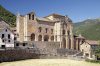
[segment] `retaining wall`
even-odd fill
[[[28,50],[21,50],[23,49],[18,50],[12,49],[14,50],[0,50],[0,62],[3,62],[14,61],[28,59],[35,59],[39,58],[39,55],[37,54],[28,52]]]

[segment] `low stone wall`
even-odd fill
[[[46,54],[53,55],[57,55],[57,49],[60,48],[60,43],[58,42],[34,42],[34,46],[38,48],[40,52],[40,54]]]
[[[44,42],[38,41],[36,41],[32,42],[24,42],[28,45],[24,46],[22,44],[18,47],[17,48],[23,49],[21,48],[27,49],[31,49],[26,51],[33,53],[41,55],[40,56],[40,58],[46,58],[44,59],[51,58],[68,58],[68,56],[76,56],[74,57],[70,57],[72,58],[76,58],[74,59],[78,58],[77,55],[79,55],[80,51],[70,49],[60,48],[60,42]],[[79,58],[80,58],[80,57],[79,56]]]
[[[48,42],[44,41],[46,42],[38,41],[35,41],[31,42],[24,42],[28,45],[24,46],[21,44],[19,46],[15,46],[15,48],[21,48],[22,49],[23,48],[27,49],[25,48],[29,48],[29,49],[33,47],[35,49],[33,50],[37,50],[41,53],[39,54],[56,54],[57,53],[57,49],[60,48],[60,42]]]
[[[0,62],[3,62],[14,61],[28,59],[35,59],[39,58],[39,55],[34,53],[28,52],[28,50],[21,50],[23,49],[18,50],[12,49],[14,50],[0,50]]]
[[[68,55],[73,55],[79,52],[80,51],[69,49],[59,48],[61,49],[57,49],[57,54],[62,56],[63,55],[67,56]]]

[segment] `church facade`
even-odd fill
[[[17,14],[16,23],[17,35],[18,33],[17,41],[23,42],[26,41],[32,41],[47,42],[59,42],[60,44],[60,48],[75,49],[79,48],[79,42],[78,40],[74,40],[76,39],[73,34],[72,29],[73,31],[73,24],[71,19],[67,16],[59,15],[60,14],[55,14],[55,13],[42,18],[35,16],[37,15],[33,12],[29,13],[28,14],[23,16],[19,14]]]

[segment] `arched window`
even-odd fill
[[[51,34],[53,34],[53,29],[51,29]]]
[[[70,31],[68,29],[68,35],[70,35]]]
[[[71,49],[71,39],[69,37],[69,49]]]
[[[44,41],[48,41],[49,40],[49,36],[47,35],[44,36]]]
[[[39,35],[38,37],[38,41],[42,41],[42,35]]]
[[[54,36],[51,36],[51,41],[54,41]]]
[[[39,30],[40,33],[42,30],[42,28],[40,26],[38,30]]]
[[[33,32],[31,35],[31,41],[34,41],[35,39],[35,34]]]

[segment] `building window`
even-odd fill
[[[32,20],[34,20],[34,15],[32,15]]]
[[[19,43],[16,43],[16,46],[19,46]]]
[[[31,14],[29,14],[29,21],[31,18]]]
[[[2,42],[5,42],[3,39]]]
[[[41,32],[42,28],[40,26],[39,28],[39,32]]]
[[[2,34],[2,38],[4,38],[4,34]]]
[[[14,36],[14,40],[17,40],[16,36],[15,38]]]
[[[23,43],[23,46],[26,46],[26,43]]]
[[[10,42],[10,40],[7,41]]]
[[[66,48],[66,39],[64,37],[62,40],[63,48]]]
[[[8,34],[8,39],[10,39],[10,34]]]
[[[5,45],[1,45],[1,48],[5,48]]]
[[[44,41],[48,41],[49,40],[49,36],[47,35],[44,36]]]
[[[55,37],[55,41],[57,41],[57,34]]]
[[[7,28],[5,31],[7,32]]]
[[[48,28],[45,29],[45,30],[47,34]]]
[[[65,35],[65,30],[61,31],[63,32],[63,35]]]
[[[51,41],[54,41],[54,36],[51,36]]]
[[[31,41],[34,41],[35,39],[35,34],[33,32],[31,35]]]
[[[68,37],[70,35],[70,31],[68,29]]]
[[[51,34],[53,34],[53,29],[51,29]]]
[[[15,32],[16,32],[16,30],[12,30]]]

